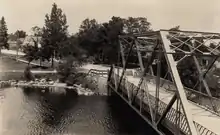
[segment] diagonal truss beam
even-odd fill
[[[125,62],[122,63],[124,63],[123,65],[123,69],[118,85],[116,91],[118,91],[123,78],[127,68],[128,60],[133,48],[134,44],[133,40],[129,49],[128,55],[126,57]],[[122,50],[121,53],[122,54],[124,54]],[[122,44],[119,45],[122,46]]]
[[[166,108],[163,112],[161,116],[157,122],[156,123],[157,127],[159,125],[166,116],[169,111],[172,107],[177,98],[177,96],[175,93],[171,100],[169,104],[168,104]]]
[[[210,98],[210,101],[212,105],[214,111],[217,112],[217,110],[214,104],[213,105],[212,97],[211,99],[212,95],[211,92],[207,83],[205,79],[201,76],[199,76],[199,81],[202,82],[203,85],[207,93]],[[200,75],[202,75],[202,73],[201,69],[199,65],[199,63],[196,57],[197,56],[192,56],[195,63],[197,69]],[[192,52],[192,48],[190,47],[189,48]],[[193,45],[194,45],[193,41],[192,44]]]
[[[213,60],[209,65],[207,69],[203,74],[203,78],[205,78],[207,74],[210,70],[219,57],[220,56],[216,56]]]
[[[142,83],[145,79],[146,78],[146,74],[149,70],[149,68],[153,62],[153,60],[154,60],[156,56],[156,52],[155,51],[157,47],[159,44],[158,44],[154,47],[154,51],[153,51],[151,56],[149,60],[148,61],[143,73],[137,88],[136,91],[136,92],[132,101],[133,102],[134,102],[137,95],[139,91],[140,87]]]
[[[177,66],[172,55],[173,54],[166,54],[165,52],[165,56],[167,60],[167,62],[171,72],[174,79],[174,83],[176,84],[177,90],[177,96],[180,100],[182,104],[183,110],[186,116],[188,125],[191,133],[193,135],[197,135],[197,132],[193,122],[192,116],[191,109],[189,106],[189,105],[185,92],[184,88],[182,83],[176,66]],[[171,51],[170,47],[171,43],[167,38],[167,36],[169,33],[165,31],[160,31],[161,37],[164,45],[163,46],[164,50],[167,52],[171,52]]]
[[[146,94],[149,105],[150,112],[151,118],[151,120],[154,125],[156,125],[155,121],[154,121],[156,113],[155,114],[154,116],[153,113],[154,115],[153,110],[151,107],[151,103],[149,95],[149,91],[148,86],[146,83],[146,78],[145,80],[146,72],[148,72],[148,70],[147,70],[153,61],[154,57],[151,57],[150,64],[149,62],[147,68],[146,69],[145,67],[144,69],[144,67],[142,58],[141,54],[139,50],[139,45],[137,41],[135,39],[135,43],[137,50],[138,57],[139,63],[139,65],[143,74],[143,77],[142,77],[140,82],[138,86],[137,92],[135,94],[133,98],[132,103],[134,102],[139,90],[141,86],[142,83],[144,87],[144,91],[146,91]],[[141,89],[142,93],[140,94],[143,94],[143,92]]]
[[[141,54],[138,43],[135,39],[135,46],[136,44],[138,58],[140,67],[142,72],[144,72],[144,67],[142,58]]]

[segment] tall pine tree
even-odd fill
[[[0,21],[0,52],[1,54],[1,49],[4,48],[8,49],[9,47],[8,40],[8,36],[7,29],[8,31],[7,26],[5,20],[5,19],[3,16]]]
[[[42,45],[42,54],[44,55],[43,57],[49,60],[50,58],[52,59],[52,63],[51,65],[53,68],[54,62],[53,58],[58,58],[62,57],[60,51],[63,46],[63,44],[68,38],[67,36],[68,32],[67,30],[68,28],[66,16],[62,11],[60,8],[59,9],[55,3],[54,3],[52,7],[51,13],[50,15],[46,14],[45,25],[43,28],[42,41],[41,45]]]

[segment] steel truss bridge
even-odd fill
[[[220,135],[220,99],[216,98],[207,82],[207,77],[214,64],[220,55],[219,48],[220,33],[195,32],[191,31],[175,31],[162,30],[143,34],[123,35],[119,35],[119,41],[120,47],[118,50],[118,62],[110,67],[112,68],[99,66],[109,71],[100,70],[96,69],[90,70],[88,74],[104,76],[108,73],[107,83],[109,95],[116,93],[149,124],[161,135],[167,134],[184,135]],[[194,83],[189,79],[191,87],[187,86],[183,76],[185,69],[186,71],[192,64],[194,68],[193,71],[188,77],[193,74],[194,78]],[[137,70],[129,69],[129,64],[133,64],[136,63],[139,67]],[[135,71],[137,75],[132,75],[130,71]],[[3,71],[6,72],[22,72],[20,71]]]
[[[188,135],[215,135],[220,134],[220,99],[214,97],[206,80],[207,75],[218,58],[220,54],[218,49],[220,45],[218,41],[220,38],[220,33],[195,32],[191,31],[175,31],[162,30],[143,34],[123,35],[118,36],[120,45],[118,59],[118,63],[111,66],[108,78],[108,84],[109,94],[116,93],[123,99],[147,122],[160,134],[169,134],[171,133],[177,135],[181,134]],[[184,79],[182,76],[185,69],[183,67],[191,63],[193,64],[195,81],[192,87],[186,86]],[[137,58],[139,68],[138,75],[134,76],[128,72],[132,70],[128,68],[129,64],[134,63],[134,58]],[[122,68],[119,67],[122,60]]]

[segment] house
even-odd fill
[[[36,41],[37,42],[39,47],[40,45],[40,43],[41,37],[34,36],[30,35],[31,36],[26,36],[26,39],[25,37],[23,44],[22,42],[22,46],[26,46],[26,45],[30,46],[34,46]]]
[[[18,45],[20,45],[24,42],[24,38],[20,38],[16,40],[17,41],[11,40],[9,38],[8,42],[10,50],[17,50],[18,49]]]

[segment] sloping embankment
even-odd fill
[[[78,71],[79,77],[77,77],[77,81],[76,84],[82,84],[82,87],[91,89],[93,91],[97,94],[102,95],[107,95],[107,75],[103,76],[101,76],[97,74],[92,74],[88,72],[92,69],[101,70],[106,70],[106,71],[110,69],[110,67],[107,67],[99,65],[88,64],[86,65],[85,65],[80,68],[78,68]]]

